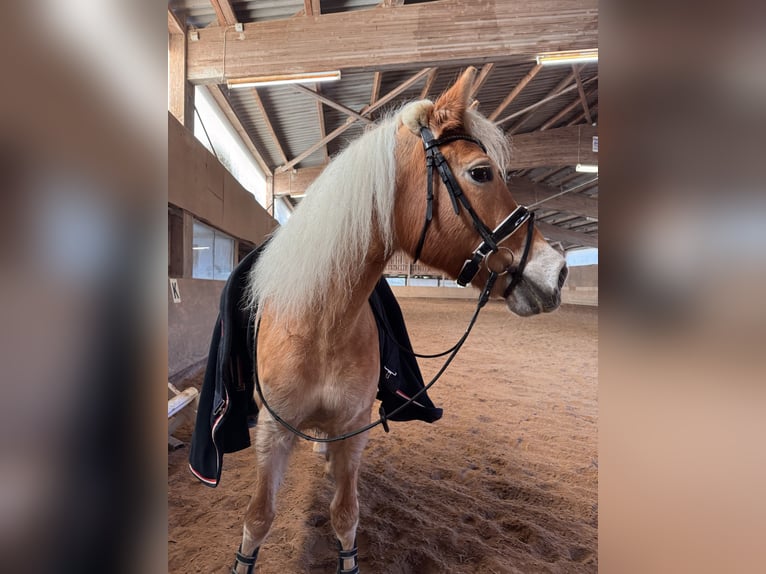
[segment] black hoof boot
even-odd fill
[[[337,574],[359,574],[359,569],[357,557],[357,544],[355,539],[353,548],[349,550],[343,550],[340,541],[338,541],[339,555],[339,560]],[[344,569],[344,561],[349,559],[353,559],[353,566],[349,569]]]
[[[247,566],[246,574],[252,574],[254,566],[258,556],[259,548],[256,548],[252,556],[246,556],[241,553],[241,544],[238,550],[235,555],[235,563],[232,569],[232,574],[237,574],[237,565],[240,564]]]

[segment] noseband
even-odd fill
[[[470,283],[479,272],[481,263],[491,254],[499,251],[499,245],[513,235],[524,223],[528,222],[525,245],[519,264],[515,270],[507,269],[499,274],[490,270],[493,284],[497,275],[507,272],[511,273],[511,282],[502,296],[507,298],[521,279],[528,260],[534,226],[534,214],[522,205],[513,210],[493,231],[486,225],[472,207],[440,150],[439,146],[459,140],[463,140],[476,144],[486,153],[486,149],[480,140],[466,134],[456,134],[436,139],[428,127],[422,127],[420,131],[426,155],[427,177],[426,208],[425,220],[415,252],[414,262],[420,258],[425,239],[433,214],[433,193],[434,167],[437,170],[448,192],[455,214],[459,216],[461,203],[473,221],[473,226],[481,238],[481,242],[474,250],[470,259],[465,261],[456,281],[462,287]]]

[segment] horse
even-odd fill
[[[331,438],[369,424],[381,367],[377,327],[368,300],[390,257],[397,249],[455,278],[484,289],[488,296],[504,299],[509,310],[523,317],[554,310],[560,305],[560,293],[567,271],[564,258],[546,242],[523,207],[517,206],[505,182],[508,147],[504,134],[469,105],[469,95],[477,71],[470,67],[436,101],[422,100],[410,103],[379,122],[335,157],[307,190],[306,195],[288,221],[274,233],[251,272],[249,298],[258,327],[256,344],[259,418],[255,430],[256,476],[254,494],[246,511],[241,542],[232,573],[251,574],[261,547],[275,518],[275,497],[297,436],[272,416],[272,412],[297,429],[317,429]],[[358,574],[356,538],[359,516],[357,486],[360,464],[369,433],[365,432],[327,444],[327,463],[336,485],[329,513],[339,549],[338,573]],[[263,397],[270,409],[262,409]]]

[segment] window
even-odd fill
[[[193,260],[192,277],[202,279],[226,280],[233,269],[234,251],[234,239],[223,233],[194,219],[193,226]]]

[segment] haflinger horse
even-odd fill
[[[234,574],[250,574],[275,516],[275,497],[297,436],[272,416],[272,412],[297,429],[317,429],[331,438],[369,424],[381,369],[377,328],[368,300],[393,252],[400,250],[453,277],[486,290],[493,298],[504,298],[508,308],[521,317],[552,311],[560,305],[560,291],[567,273],[564,259],[533,226],[531,214],[515,203],[504,180],[509,148],[502,132],[467,104],[476,71],[470,67],[435,103],[426,100],[410,103],[350,144],[316,179],[287,223],[274,234],[250,275],[250,304],[256,309],[257,335],[256,347],[259,415],[255,437],[257,475],[254,494],[246,512],[242,539],[233,570]],[[336,485],[330,508],[331,525],[339,543],[339,573],[359,573],[356,543],[359,509],[357,486],[360,463],[369,432],[328,443],[328,466]]]

